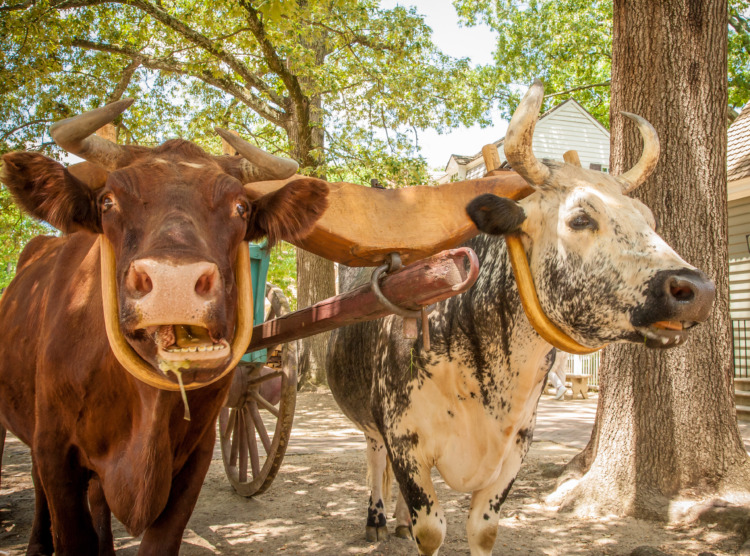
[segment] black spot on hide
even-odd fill
[[[495,498],[495,502],[490,502],[490,508],[494,513],[498,513],[502,505],[506,499],[511,488],[515,480],[515,476],[509,483],[500,496]]]
[[[378,501],[374,506],[372,502],[372,497],[369,503],[367,521],[366,525],[369,527],[386,527],[386,517],[383,512],[383,504],[382,500],[378,500]]]
[[[522,224],[526,217],[524,210],[519,204],[511,199],[500,197],[490,194],[484,194],[477,197],[467,205],[466,212],[480,231],[493,235],[500,235],[515,231]]]

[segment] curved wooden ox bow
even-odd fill
[[[343,182],[329,183],[329,207],[306,238],[295,243],[300,247],[330,260],[354,267],[381,265],[389,253],[397,252],[405,266],[443,250],[452,248],[477,235],[478,231],[466,213],[465,206],[478,195],[489,193],[517,200],[526,197],[534,191],[521,176],[513,172],[503,171],[494,176],[436,186],[418,186],[395,189],[378,189]],[[249,183],[244,186],[250,196],[257,197],[276,190],[302,176],[294,176],[286,180]]]
[[[232,359],[220,374],[208,382],[183,385],[179,368],[162,370],[165,376],[161,376],[135,352],[125,338],[120,328],[117,292],[115,256],[111,243],[102,233],[99,238],[101,261],[101,277],[105,327],[111,348],[118,361],[135,378],[151,386],[165,390],[182,392],[184,401],[184,391],[200,388],[217,381],[234,369],[244,354],[250,342],[253,326],[253,302],[248,242],[242,242],[237,251],[235,276],[238,293],[238,305],[235,331],[231,346]],[[179,385],[166,378],[167,371],[173,372],[179,380]],[[188,405],[185,401],[186,414]]]

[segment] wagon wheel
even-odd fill
[[[227,401],[219,416],[219,430],[221,447],[225,470],[230,482],[239,495],[250,497],[264,492],[272,483],[283,460],[291,432],[296,401],[297,369],[297,360],[294,341],[268,348],[268,360],[265,366],[261,364],[242,364],[237,367]],[[266,284],[266,321],[288,313],[290,309],[287,299],[278,287]]]

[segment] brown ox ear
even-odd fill
[[[269,247],[279,240],[295,241],[304,238],[312,229],[315,223],[324,213],[328,205],[327,197],[329,189],[325,181],[313,178],[302,178],[290,182],[276,191],[251,200],[252,205],[245,240],[252,241],[267,236]]]
[[[33,216],[48,223],[66,233],[84,229],[97,233],[101,232],[101,226],[97,208],[95,193],[59,163],[38,153],[26,152],[4,154],[0,179],[8,188],[19,205]]]
[[[483,194],[472,200],[466,207],[466,212],[480,231],[493,235],[500,235],[516,231],[526,218],[524,210],[517,202],[511,199],[497,196],[492,194]]]

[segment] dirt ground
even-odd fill
[[[235,494],[225,476],[218,446],[195,511],[185,532],[181,554],[192,556],[255,554],[376,555],[416,555],[416,546],[409,541],[393,538],[375,544],[364,539],[367,493],[365,482],[366,467],[362,437],[340,413],[328,391],[299,394],[292,441],[280,472],[267,493],[248,500]],[[671,555],[697,555],[706,551],[718,556],[738,553],[740,540],[712,525],[668,527],[632,519],[609,518],[589,519],[571,518],[544,502],[556,484],[551,472],[575,455],[578,449],[548,441],[536,441],[505,504],[494,555],[571,555],[630,554],[636,547],[651,546]],[[0,556],[24,554],[33,516],[34,493],[30,477],[30,461],[27,448],[10,434],[5,446],[0,493]],[[452,491],[435,475],[437,490],[448,520],[447,540],[440,555],[469,555],[465,526],[469,505],[469,495]],[[115,524],[117,554],[135,555],[139,541],[130,537],[121,525]]]

